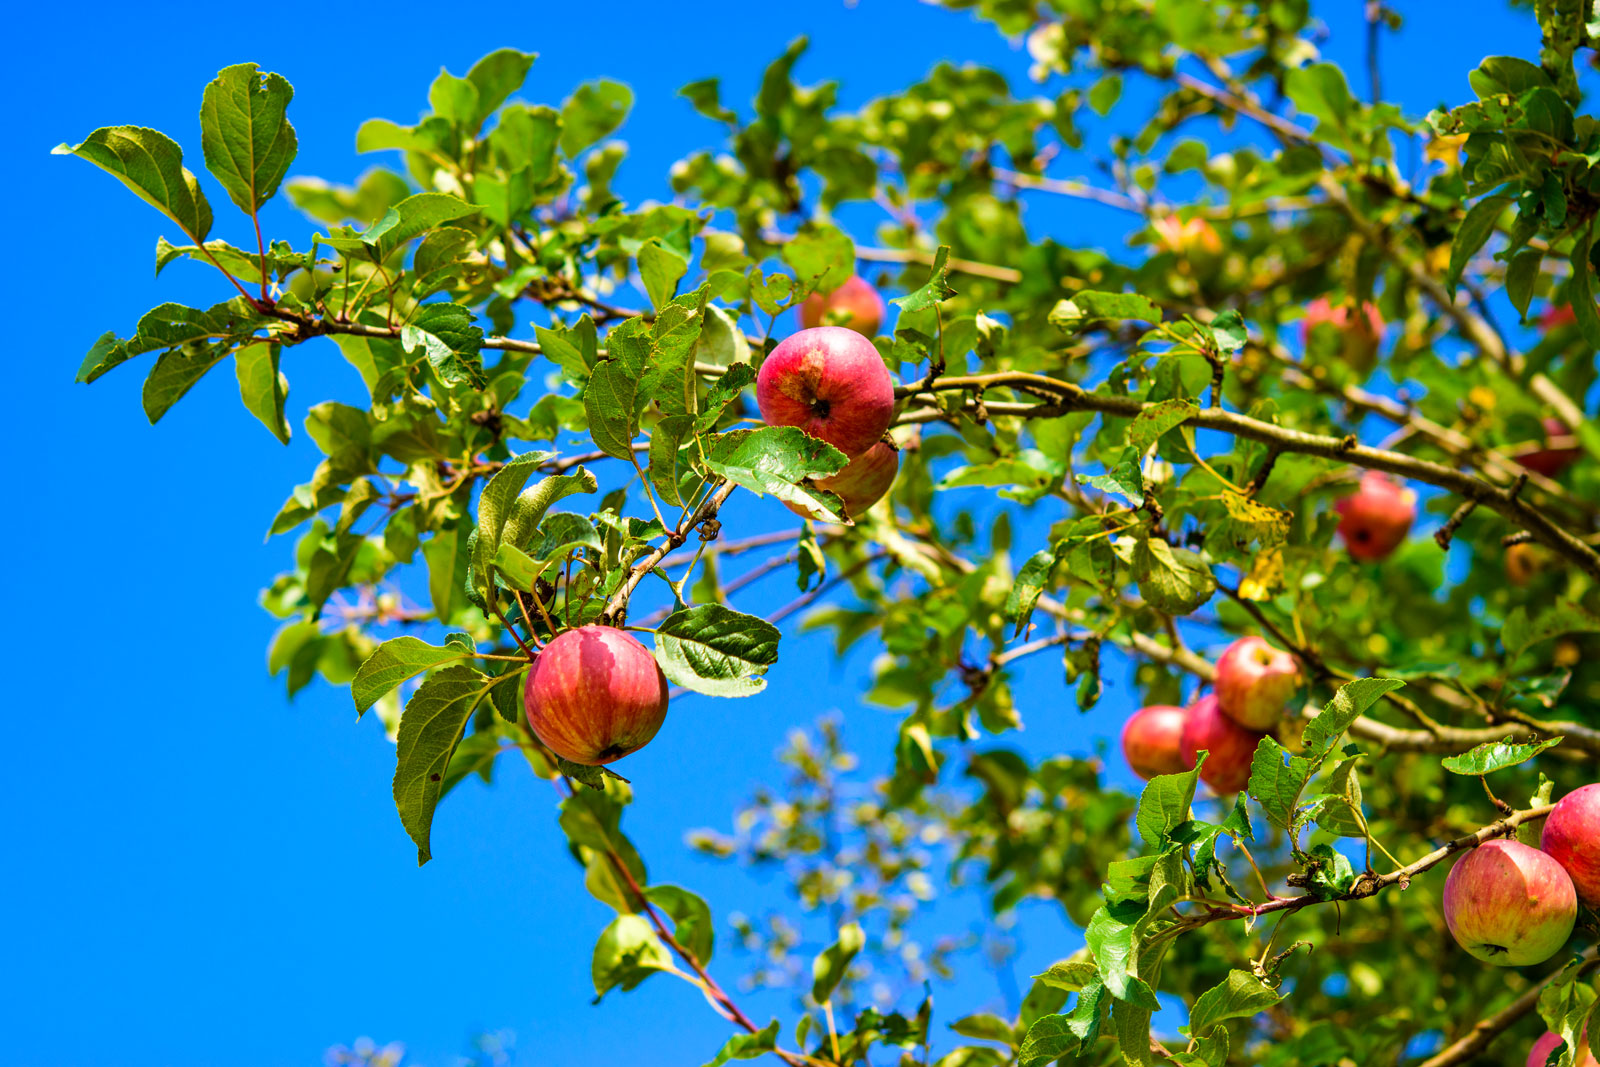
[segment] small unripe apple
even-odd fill
[[[1544,1067],[1548,1064],[1550,1055],[1563,1045],[1563,1039],[1555,1032],[1548,1031],[1531,1046],[1525,1067]],[[1587,1042],[1587,1026],[1578,1040],[1580,1052],[1574,1061],[1575,1067],[1600,1067],[1600,1063],[1589,1050]]]
[[[1548,447],[1528,452],[1516,457],[1517,461],[1526,468],[1548,477],[1555,477],[1581,457],[1581,448],[1575,447]],[[1563,438],[1572,436],[1572,432],[1560,419],[1546,417],[1541,422],[1547,438]]]
[[[1308,303],[1302,325],[1302,344],[1306,350],[1310,350],[1314,332],[1318,326],[1325,324],[1333,328],[1342,339],[1341,355],[1345,362],[1360,373],[1368,372],[1375,363],[1378,347],[1384,332],[1384,322],[1375,304],[1369,301],[1362,304],[1360,313],[1355,313],[1350,305],[1332,305],[1326,297],[1320,297]]]
[[[547,747],[569,762],[588,765],[608,764],[646,745],[661,727],[668,708],[668,684],[651,651],[627,633],[613,627],[590,625],[560,633],[536,655],[525,684],[524,703],[529,727]]]
[[[1442,902],[1446,923],[1459,945],[1474,958],[1500,966],[1525,966],[1543,962],[1559,951],[1570,937],[1577,916],[1577,899],[1571,878],[1554,857],[1512,839],[1494,839],[1470,850],[1453,865],[1445,885]]]
[[[1571,791],[1557,803],[1546,820],[1541,837],[1541,848],[1565,869],[1572,881],[1579,898],[1590,907],[1600,909],[1600,783],[1593,783]]]
[[[1126,761],[1134,772],[1147,781],[1159,775],[1179,773],[1194,765],[1184,759],[1181,742],[1187,711],[1182,707],[1154,705],[1139,709],[1126,720],[1121,736],[1122,748]]]
[[[816,480],[816,485],[837,495],[843,503],[846,517],[853,520],[858,518],[890,490],[898,473],[899,453],[895,446],[887,440],[881,440],[865,452],[854,458],[838,473],[833,476]],[[813,519],[823,519],[821,513],[786,500],[785,505],[796,514]]]
[[[860,333],[869,338],[876,334],[884,319],[885,307],[883,299],[872,285],[857,275],[853,275],[831,293],[814,292],[805,298],[800,313],[802,325],[808,329],[826,324],[842,326]]]
[[[1541,546],[1527,542],[1519,542],[1506,547],[1504,554],[1504,564],[1507,580],[1517,587],[1525,587],[1540,573],[1553,565],[1554,559],[1550,552]]]
[[[756,389],[758,406],[766,423],[776,426],[795,426],[854,457],[868,450],[883,436],[894,415],[894,389],[892,380],[874,345],[859,333],[840,327],[825,326],[802,330],[781,342],[766,358],[759,369]]]
[[[1300,672],[1295,658],[1287,652],[1276,649],[1258,635],[1235,640],[1216,663],[1215,692],[1220,709],[1238,724],[1252,730],[1263,731],[1272,729],[1281,720],[1285,706],[1299,686]]]
[[[1188,708],[1180,741],[1185,767],[1193,768],[1200,750],[1210,753],[1201,771],[1200,779],[1219,794],[1235,793],[1245,788],[1249,778],[1253,756],[1260,741],[1267,734],[1243,727],[1221,712],[1215,694],[1207,694]]]
[[[1373,562],[1386,558],[1404,541],[1414,520],[1416,497],[1414,492],[1395,482],[1381,471],[1367,471],[1363,476],[1356,492],[1336,502],[1335,509],[1341,516],[1337,529],[1353,558]]]

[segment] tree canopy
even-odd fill
[[[262,594],[281,624],[268,658],[291,694],[321,679],[381,718],[395,743],[397,819],[423,862],[448,863],[451,843],[431,834],[434,809],[468,778],[530,772],[555,785],[574,886],[617,910],[593,951],[596,997],[673,977],[695,984],[730,1027],[726,1046],[689,1052],[715,1064],[772,1054],[791,1064],[1315,1064],[1519,1062],[1546,1028],[1560,1037],[1549,1062],[1571,1067],[1580,1042],[1597,1052],[1594,900],[1547,963],[1497,968],[1451,940],[1439,891],[1456,855],[1503,838],[1535,845],[1553,802],[1600,777],[1600,393],[1596,387],[1600,121],[1583,110],[1599,27],[1587,2],[1537,0],[1516,51],[1439,81],[1454,106],[1415,116],[1384,100],[1377,75],[1325,62],[1306,3],[1187,0],[943,0],[1003,34],[1025,38],[1037,82],[1026,89],[981,66],[941,64],[904,91],[846,110],[833,83],[797,84],[803,37],[768,65],[754,101],[726,101],[716,78],[682,88],[718,147],[689,154],[670,170],[671,202],[626,204],[613,193],[633,92],[603,77],[548,105],[518,96],[536,56],[506,48],[434,81],[416,123],[371,118],[355,138],[379,162],[349,185],[296,175],[291,83],[250,63],[226,67],[201,93],[200,159],[238,213],[212,201],[174,139],[139,125],[101,128],[60,149],[105,170],[164,216],[155,269],[188,258],[216,267],[216,292],[165,304],[93,341],[77,380],[143,372],[143,412],[155,424],[212,368],[231,363],[245,410],[287,443],[285,352],[349,361],[367,397],[312,405],[302,427],[324,457],[270,523],[292,564]],[[754,981],[796,988],[791,1019],[752,1020],[725,974],[729,919],[688,888],[655,882],[624,829],[629,767],[565,759],[524,703],[530,662],[561,636],[599,624],[647,640],[672,700],[757,698],[796,626],[875,651],[864,699],[899,716],[894,751],[855,755],[832,719],[788,743],[791,777],[691,844],[705,853],[785,873],[801,913],[827,919],[830,945],[812,959],[784,921],[734,923]],[[866,451],[821,439],[865,388],[852,378],[804,428],[761,415],[791,307],[826,325],[863,326],[863,304],[826,309],[859,275],[893,299],[867,350],[891,380],[888,494],[858,501],[848,472]],[[1014,1017],[935,1009],[929,983],[967,963],[958,935],[924,944],[911,930],[926,901],[958,888],[979,893],[997,921],[1027,898],[1053,901],[1086,943],[1034,978]],[[1185,759],[1134,797],[1106,783],[1100,759],[1065,753],[1030,760],[1007,742],[1026,719],[1087,711],[1124,663],[1144,705],[1185,707]],[[1237,752],[1187,733],[1238,636],[1286,653],[1293,685]],[[1129,243],[1109,251],[1027,225],[1023,194],[1090,200],[1125,213]],[[1060,701],[1038,708],[1014,697],[1017,665],[1041,655],[1062,663]],[[738,493],[797,512],[781,529],[742,530],[725,507]],[[310,235],[262,234],[259,208],[281,193],[317,224]],[[795,598],[767,618],[738,610],[743,588],[793,580]],[[1184,1007],[1181,1032],[1151,1033],[1163,1001]],[[1219,730],[1242,715],[1226,684],[1217,684]],[[1418,505],[1439,520],[1432,536],[1407,535]],[[1373,44],[1398,15],[1370,2]],[[1089,113],[1125,132],[1087,138]],[[872,232],[840,219],[873,209]]]

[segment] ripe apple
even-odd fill
[[[1527,542],[1519,542],[1505,548],[1504,563],[1507,580],[1516,587],[1526,587],[1537,575],[1550,567],[1554,561],[1552,554],[1541,546]]]
[[[612,762],[648,744],[663,723],[668,707],[668,683],[650,651],[628,633],[608,626],[589,625],[560,633],[536,655],[525,684],[524,703],[528,724],[541,741],[558,755],[576,764],[597,765]]]
[[[1570,304],[1549,305],[1539,316],[1537,322],[1538,327],[1547,332],[1563,327],[1576,324],[1576,316]]]
[[[1551,1054],[1563,1044],[1562,1038],[1554,1032],[1547,1032],[1537,1040],[1531,1048],[1526,1063],[1526,1067],[1546,1067]],[[1579,1039],[1580,1054],[1575,1060],[1575,1067],[1600,1067],[1600,1063],[1588,1049],[1586,1027]]]
[[[1566,870],[1580,899],[1590,907],[1600,909],[1600,783],[1593,783],[1571,791],[1558,802],[1546,820],[1541,837],[1541,848]]]
[[[853,520],[859,517],[890,490],[898,473],[899,454],[894,444],[887,440],[881,440],[868,450],[850,461],[840,472],[830,477],[817,479],[815,483],[818,487],[835,493],[844,505],[846,517]],[[824,516],[814,510],[786,501],[786,506],[795,513],[804,517],[820,519]]]
[[[1249,778],[1253,756],[1259,742],[1267,734],[1243,727],[1222,713],[1214,694],[1207,694],[1188,708],[1180,741],[1181,752],[1187,768],[1196,766],[1198,751],[1205,750],[1210,753],[1201,771],[1201,779],[1219,794],[1235,793],[1245,788]]]
[[[1215,691],[1220,710],[1238,724],[1252,730],[1263,731],[1273,729],[1281,719],[1285,706],[1300,684],[1299,666],[1291,654],[1274,648],[1258,635],[1238,639],[1227,648],[1216,664]]]
[[[1126,720],[1121,737],[1124,756],[1133,771],[1147,781],[1159,775],[1179,773],[1193,766],[1192,762],[1186,762],[1182,751],[1181,740],[1187,713],[1186,709],[1174,706],[1154,705],[1139,709]]]
[[[1342,516],[1337,528],[1351,555],[1358,560],[1374,561],[1386,558],[1404,541],[1415,517],[1415,493],[1394,481],[1383,472],[1369,471],[1363,474],[1357,492],[1336,502],[1335,509]]]
[[[802,324],[806,329],[823,325],[826,318],[832,324],[847,327],[869,338],[876,334],[883,321],[885,310],[884,301],[874,287],[859,276],[853,275],[831,293],[813,292],[802,302],[800,315]]]
[[[1576,921],[1577,899],[1572,880],[1559,862],[1546,853],[1511,839],[1494,839],[1466,852],[1453,866],[1446,881],[1442,903],[1447,925],[1460,946],[1475,958],[1500,966],[1524,966],[1544,962],[1561,949],[1568,939]]]
[[[1190,261],[1201,268],[1214,264],[1223,252],[1222,241],[1216,229],[1204,218],[1194,217],[1182,221],[1176,215],[1168,215],[1155,219],[1151,224],[1156,236],[1156,247]]]
[[[802,330],[781,342],[762,362],[757,379],[757,404],[767,424],[778,426],[794,426],[838,448],[852,459],[871,448],[885,433],[893,419],[894,389],[889,373],[873,344],[859,333],[841,327],[824,326]]]
[[[1359,372],[1364,373],[1370,370],[1375,362],[1378,348],[1384,332],[1384,322],[1375,304],[1369,301],[1362,304],[1360,313],[1354,313],[1352,306],[1343,304],[1334,307],[1326,297],[1320,297],[1308,303],[1302,325],[1302,345],[1309,352],[1316,327],[1325,324],[1332,327],[1342,338],[1341,354],[1346,363]]]
[[[1577,447],[1545,447],[1515,457],[1522,466],[1548,477],[1555,477],[1581,457],[1581,449]],[[1560,419],[1546,417],[1541,422],[1547,438],[1562,438],[1571,437],[1571,431]]]

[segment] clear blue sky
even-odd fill
[[[117,372],[90,389],[70,381],[85,349],[105,329],[128,332],[141,312],[166,299],[202,305],[227,296],[198,271],[152,278],[153,244],[167,222],[86,163],[49,156],[49,147],[117,122],[156,126],[181,141],[199,170],[199,92],[220,66],[252,59],[293,82],[300,154],[293,171],[348,182],[371,163],[353,154],[353,130],[366,117],[413,118],[441,64],[460,74],[487,50],[509,45],[541,52],[523,96],[556,104],[580,80],[605,74],[629,82],[637,94],[619,190],[632,202],[664,194],[668,166],[716,134],[675,92],[696,77],[722,75],[726,100],[747,101],[766,62],[800,32],[813,38],[800,80],[840,79],[848,107],[910,83],[941,58],[998,65],[1025,94],[1026,53],[962,16],[905,0],[819,1],[764,7],[720,0],[665,14],[659,4],[617,0],[601,10],[580,5],[318,7],[29,5],[10,16],[13,104],[0,179],[11,253],[0,266],[10,298],[10,521],[4,528],[7,643],[13,650],[9,772],[0,782],[6,965],[0,978],[0,1057],[21,1065],[305,1064],[360,1034],[408,1043],[415,1063],[447,1065],[480,1029],[514,1029],[520,1063],[576,1060],[672,1065],[704,1062],[728,1033],[690,988],[662,977],[591,1008],[589,952],[610,911],[588,897],[563,847],[548,785],[513,772],[492,790],[469,784],[442,804],[434,829],[436,860],[420,871],[390,803],[393,751],[374,720],[356,724],[347,692],[314,685],[291,706],[265,670],[265,646],[276,622],[255,606],[257,592],[286,563],[290,541],[262,542],[271,515],[317,460],[299,425],[307,404],[353,394],[359,383],[328,344],[308,345],[287,355],[295,443],[281,448],[240,407],[232,374],[219,370],[153,429],[139,412],[139,372]],[[887,759],[895,718],[861,703],[871,650],[832,663],[826,641],[793,636],[760,698],[679,700],[660,739],[626,767],[640,796],[625,823],[658,879],[696,887],[722,918],[783,905],[782,886],[688,856],[681,835],[698,826],[722,827],[755,784],[776,779],[774,752],[788,730],[835,708],[871,768]],[[1385,82],[1413,113],[1467,95],[1465,71],[1486,53],[1536,50],[1537,32],[1492,3],[1463,20],[1459,3],[1407,3],[1404,34],[1386,42]],[[1017,695],[1030,729],[1012,741],[1032,753],[1088,751],[1052,659],[1028,666]],[[1048,907],[1024,907],[1016,972],[1023,980],[1079,943]],[[1124,222],[1079,205],[1039,205],[1034,224],[1115,245]],[[935,990],[943,1022],[954,1007],[1004,1009],[999,985],[980,966],[955,990]],[[1359,56],[1358,0],[1322,4],[1336,58]],[[1097,744],[1112,738],[1129,705],[1121,685],[1085,721]],[[314,227],[281,202],[264,213],[268,233],[303,241]],[[222,236],[244,244],[243,221],[207,177]],[[745,997],[751,1015],[792,1017],[784,994]],[[756,611],[791,595],[781,579],[746,605]],[[731,984],[741,965],[725,945],[714,969]],[[746,513],[752,525],[782,523],[770,501]],[[952,923],[981,918],[971,899],[950,903]]]

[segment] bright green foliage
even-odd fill
[[[624,203],[614,190],[633,91],[607,78],[580,84],[557,106],[518,99],[535,56],[506,48],[434,81],[415,125],[369,119],[355,142],[382,160],[349,186],[295,176],[289,81],[248,63],[224,69],[201,93],[200,146],[208,170],[250,221],[279,188],[314,222],[299,239],[211,240],[212,209],[176,143],[152,129],[110,126],[60,149],[106,170],[179,227],[184,244],[157,237],[156,271],[183,257],[215,265],[219,283],[91,341],[78,381],[144,361],[143,411],[154,423],[231,356],[244,409],[281,442],[290,440],[285,351],[311,342],[360,374],[360,403],[315,402],[303,426],[322,458],[268,526],[299,537],[261,603],[283,622],[267,659],[293,694],[320,676],[378,714],[396,745],[395,804],[424,863],[436,805],[469,776],[492,782],[503,754],[562,789],[560,821],[587,890],[616,912],[591,960],[597,997],[665,972],[693,980],[737,1027],[710,1064],[777,1054],[792,1063],[1283,1065],[1402,1062],[1430,1034],[1445,1048],[1544,979],[1537,1014],[1573,1048],[1593,1006],[1593,916],[1549,967],[1500,972],[1454,951],[1434,904],[1443,866],[1436,845],[1501,817],[1480,776],[1513,808],[1532,808],[1594,777],[1600,745],[1600,431],[1595,417],[1600,125],[1584,108],[1593,25],[1573,2],[1537,0],[1519,51],[1438,83],[1454,107],[1408,116],[1322,55],[1308,6],[1172,0],[943,1],[1025,44],[1044,90],[1022,96],[995,70],[941,63],[914,85],[847,111],[832,82],[801,84],[802,37],[769,66],[748,106],[703,80],[682,91],[719,143],[671,169],[672,202]],[[562,762],[528,731],[521,696],[530,657],[561,630],[625,625],[644,637],[680,701],[760,694],[801,609],[804,626],[874,650],[864,701],[899,717],[893,752],[856,756],[833,719],[783,749],[788,779],[760,790],[731,833],[696,832],[693,848],[788,877],[801,918],[729,918],[686,888],[655,884],[621,824],[633,792],[621,773]],[[894,321],[873,341],[896,383],[899,474],[890,497],[853,521],[818,484],[850,459],[794,427],[760,426],[751,388],[790,308],[858,272],[892,293]],[[1256,746],[1245,793],[1216,798],[1193,770],[1155,778],[1137,799],[1112,785],[1073,717],[1114,691],[1126,704],[1182,704],[1213,678],[1207,656],[1238,634],[1261,634],[1296,653],[1313,696]],[[1003,926],[1023,902],[1056,909],[1067,928],[1056,961],[1003,1009],[957,1010],[923,992],[980,948],[1009,969]],[[1336,503],[1367,469],[1392,474],[1422,495],[1417,533],[1381,562],[1354,561],[1336,534]],[[720,924],[734,924],[717,966],[742,953],[752,984],[795,990],[797,1023],[758,1027],[708,971]],[[1040,227],[1023,206],[1057,195],[1123,213],[1129,244],[1112,253]],[[978,894],[996,922],[975,941],[929,934],[942,881]],[[1371,363],[1329,325],[1300,341],[1307,305],[1320,297],[1363,324],[1369,302],[1386,324]],[[791,563],[802,597],[769,620],[734,609],[737,589]],[[752,537],[723,506],[733,496],[790,503],[821,518]],[[1059,655],[1063,690],[1047,707],[1018,697],[1024,661]],[[1540,562],[1523,586],[1505,580],[1504,539],[1531,540]],[[1522,1019],[1481,1062],[1517,1062],[1535,1024]],[[1572,433],[1565,465],[1539,463],[1553,417]],[[1501,327],[1568,305],[1525,345]],[[1029,758],[1013,745],[1025,722],[1055,753]],[[1188,1022],[1150,1029],[1153,1014],[1176,998]],[[847,233],[839,220],[882,207],[884,218]]]

